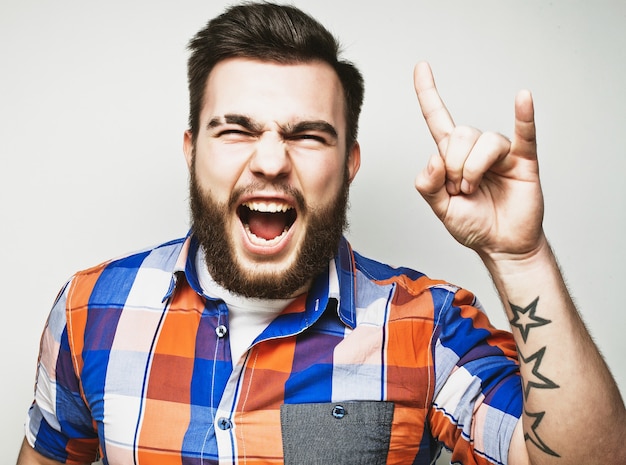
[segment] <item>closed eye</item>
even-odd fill
[[[321,144],[325,146],[332,146],[337,143],[338,137],[336,129],[328,122],[320,120],[316,120],[310,121],[306,120],[290,124],[282,127],[283,137],[287,140],[309,145],[316,144]]]
[[[253,133],[244,129],[238,128],[225,128],[215,133],[214,137],[215,137],[226,142],[240,142],[249,141],[257,137]]]
[[[220,136],[235,134],[242,135],[252,135],[247,131],[246,131],[239,129],[226,129],[228,130],[223,130],[217,133],[218,138]]]
[[[311,134],[298,134],[290,136],[286,139],[291,140],[301,140],[305,141],[307,140],[319,142],[325,144],[329,143],[328,142],[325,137],[319,135]]]

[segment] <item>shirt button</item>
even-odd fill
[[[346,410],[343,406],[339,405],[337,405],[333,408],[332,413],[333,417],[337,419],[341,419],[347,414]]]
[[[223,430],[227,430],[231,429],[233,425],[231,421],[228,418],[222,417],[217,420],[217,425],[219,429]]]
[[[219,325],[215,330],[218,337],[221,338],[225,337],[228,331],[225,325]]]

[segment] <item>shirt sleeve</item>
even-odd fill
[[[70,286],[66,285],[57,298],[46,323],[41,340],[35,388],[34,401],[29,410],[25,427],[26,439],[35,450],[44,456],[67,464],[80,464],[93,462],[97,459],[98,443],[98,435],[88,407],[81,394],[80,383],[74,368],[73,357],[67,331],[66,308],[66,297]]]
[[[523,407],[521,382],[515,344],[511,334],[493,327],[475,297],[465,290],[433,289],[433,297],[436,303],[436,323],[433,347],[436,377],[435,395],[429,418],[432,434],[452,452],[452,463],[485,465],[490,464],[506,464],[512,434],[521,416]]]

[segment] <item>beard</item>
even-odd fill
[[[288,193],[296,199],[298,214],[304,216],[308,219],[303,241],[299,249],[294,252],[298,255],[288,268],[281,271],[270,271],[257,267],[245,268],[239,260],[231,238],[227,229],[227,217],[236,207],[242,194],[254,186],[233,191],[227,204],[218,203],[208,194],[203,192],[196,178],[194,159],[191,164],[189,189],[190,193],[191,227],[193,234],[203,248],[209,273],[216,282],[233,293],[247,297],[273,299],[293,297],[296,293],[306,287],[318,275],[328,268],[329,262],[336,254],[343,233],[347,226],[347,213],[349,186],[346,167],[344,167],[344,179],[340,190],[330,204],[321,208],[312,209],[307,206],[302,194],[298,191],[285,185],[273,185],[273,187]]]

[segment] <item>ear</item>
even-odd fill
[[[348,155],[347,165],[349,181],[351,183],[355,177],[360,167],[361,157],[360,146],[356,140],[348,152],[347,157]]]
[[[184,132],[183,149],[188,169],[190,169],[193,162],[193,154],[194,150],[193,143],[193,138],[190,130],[187,130]]]

